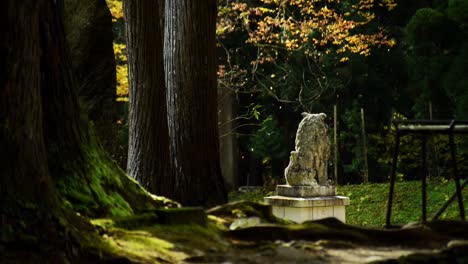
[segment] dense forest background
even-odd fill
[[[218,113],[223,174],[229,188],[245,185],[273,184],[281,180],[294,139],[301,112],[323,112],[327,114],[330,127],[330,139],[334,142],[334,105],[337,109],[338,183],[342,184],[363,182],[368,174],[369,182],[387,181],[390,169],[393,140],[391,119],[468,119],[468,80],[466,76],[468,37],[467,33],[468,2],[461,0],[414,0],[410,1],[382,0],[324,1],[224,0],[218,3],[217,41],[218,71]],[[121,0],[107,0],[113,16],[114,49],[117,66],[117,98],[120,114],[117,128],[118,140],[112,153],[122,166],[126,165],[128,90],[124,25]],[[420,159],[419,139],[408,136],[403,138],[398,174],[399,179],[418,179]],[[428,153],[431,162],[430,175],[436,177],[450,177],[448,138],[441,136],[431,138]],[[462,175],[468,170],[467,155],[467,138],[460,137],[455,140],[459,147],[459,158]],[[330,165],[330,175],[334,178],[333,159]]]
[[[264,234],[270,240],[301,238],[305,234],[317,238],[329,231],[339,240],[354,238],[362,242],[361,232],[369,234],[369,245],[389,234],[353,227],[347,231],[348,227],[333,220],[317,224],[288,227],[288,223],[272,215],[271,207],[249,201],[227,204],[228,192],[244,185],[273,187],[282,180],[302,111],[327,113],[333,150],[329,173],[336,184],[387,181],[394,142],[392,119],[468,119],[468,92],[466,85],[468,3],[463,0],[434,1],[360,0],[345,1],[299,0],[178,1],[120,0],[7,0],[0,3],[0,121],[0,263],[10,259],[17,263],[69,263],[124,262],[146,260],[172,262],[189,258],[178,254],[179,244],[191,243],[183,250],[198,258],[201,251],[220,255],[225,259],[249,256],[231,246],[242,240],[261,239]],[[442,136],[428,138],[429,175],[437,180],[431,200],[449,200],[447,193],[454,186],[446,183],[452,174],[449,164],[448,139]],[[369,224],[374,214],[382,216],[383,198],[369,210],[370,189],[382,194],[387,184],[341,186],[344,194],[362,202],[349,211],[357,223]],[[419,178],[420,140],[409,136],[403,138],[397,177],[400,181]],[[267,225],[245,237],[231,228],[234,222],[250,216],[256,216],[256,223],[276,223],[274,227]],[[468,140],[457,136],[459,168],[464,175],[468,170]],[[467,232],[456,229],[453,236],[434,237],[436,248],[449,247],[448,240],[465,238]],[[428,239],[413,233],[414,243],[425,249]],[[270,188],[252,188],[259,199],[270,193]],[[402,245],[401,234],[398,229],[389,244]],[[397,199],[419,207],[414,198],[403,195]],[[458,224],[441,224],[435,233],[450,227],[466,229]],[[419,185],[404,182],[407,195]],[[167,236],[170,245],[154,239],[159,235]],[[415,218],[404,215],[398,222],[405,223]],[[143,246],[149,250],[134,255]],[[225,243],[226,234],[235,240]],[[223,248],[212,247],[208,240]],[[373,213],[363,215],[362,209]],[[425,225],[420,230],[429,232]]]

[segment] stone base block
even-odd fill
[[[273,214],[277,217],[287,219],[298,223],[302,223],[306,221],[315,220],[331,217],[335,217],[336,218],[344,223],[346,219],[345,214],[345,206],[349,204],[349,198],[342,196],[331,196],[321,197],[303,198],[279,196],[264,197],[265,202],[271,205]]]
[[[306,186],[299,186],[281,185],[277,185],[276,190],[277,195],[281,196],[298,197],[309,197],[332,196],[336,196],[336,187],[331,185],[325,186],[326,185]]]

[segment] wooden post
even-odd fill
[[[430,99],[429,104],[429,119],[432,120],[433,118],[433,113],[432,102]]]
[[[364,166],[364,170],[363,181],[364,183],[368,183],[369,176],[368,173],[368,168],[367,149],[366,139],[365,126],[365,121],[364,110],[365,109],[361,108],[361,121],[362,141],[363,152]]]
[[[427,175],[430,179],[432,178],[433,166],[434,164],[437,168],[437,162],[435,149],[435,145],[434,145],[432,140],[433,138],[434,137],[430,136],[428,141],[429,141],[430,147],[429,151],[427,151],[426,147],[424,151],[429,152],[429,159],[434,159],[434,163],[429,162],[429,168],[427,168]],[[433,120],[433,113],[432,102],[430,99],[428,103],[429,119],[432,120]],[[427,153],[423,154],[426,155]]]
[[[335,104],[334,107],[334,168],[335,184],[338,185],[338,150],[337,131],[338,131],[337,126],[338,122],[337,121],[337,104]]]

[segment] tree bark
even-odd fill
[[[169,139],[167,123],[166,98],[163,62],[163,33],[162,28],[163,24],[164,0],[129,0],[124,2],[124,6],[126,25],[127,51],[129,66],[129,102],[130,106],[129,117],[129,145],[127,169],[127,173],[138,181],[150,192],[172,198],[173,194],[173,179],[169,173]]]
[[[2,217],[2,226],[4,226],[3,219],[20,215],[26,207],[35,207],[40,214],[44,214],[47,209],[53,212],[56,202],[48,166],[44,139],[43,118],[43,104],[41,99],[42,87],[43,89],[41,71],[42,67],[41,54],[42,50],[38,44],[43,40],[43,30],[40,26],[43,12],[46,7],[45,1],[31,1],[0,1],[0,19],[2,27],[0,41],[0,182],[1,199],[0,210]]]
[[[174,197],[183,204],[209,206],[226,202],[226,193],[220,169],[217,118],[217,101],[216,52],[215,39],[217,0],[200,1],[186,0],[177,1],[167,1],[165,9],[165,22],[164,55],[165,78],[167,91],[167,101],[170,161],[175,179]]]
[[[220,151],[220,164],[225,186],[227,190],[237,190],[239,185],[238,172],[238,147],[237,136],[235,132],[236,123],[235,116],[236,113],[234,104],[235,98],[234,92],[229,89],[218,89],[218,121]]]
[[[39,251],[48,251],[39,248],[43,243],[54,247],[54,251],[45,253],[53,260],[60,251],[69,254],[70,240],[63,235],[68,231],[68,215],[62,209],[54,184],[49,156],[50,139],[56,139],[55,128],[59,122],[50,122],[54,117],[46,117],[55,106],[53,102],[58,97],[44,98],[58,88],[55,84],[63,79],[51,81],[60,74],[60,47],[55,45],[59,42],[56,34],[59,29],[58,18],[52,1],[36,0],[14,1],[0,1],[0,22],[2,26],[0,30],[0,240],[0,245],[9,252],[7,261],[21,262],[22,257],[15,255],[15,245],[22,245],[21,250],[28,250],[28,245]],[[62,111],[61,114],[68,115],[69,111]],[[0,253],[0,263],[5,257]],[[52,138],[48,138],[48,132],[52,133]],[[62,103],[69,103],[66,99]]]
[[[63,0],[64,9],[63,19],[67,43],[70,48],[70,57],[80,97],[91,121],[93,121],[95,130],[104,148],[115,158],[118,151],[117,131],[116,122],[118,118],[116,96],[116,69],[113,46],[112,17],[105,0]]]
[[[36,223],[42,223],[46,226],[61,226],[57,221],[50,221],[52,217],[59,218],[64,207],[73,209],[89,216],[98,217],[117,215],[129,215],[135,212],[161,206],[170,201],[153,199],[137,184],[126,176],[97,144],[86,117],[81,110],[77,93],[78,88],[73,73],[61,18],[57,10],[57,4],[49,0],[31,0],[17,1],[9,0],[0,2],[0,23],[5,26],[0,29],[0,215],[1,227],[0,240],[3,240],[3,233],[10,224],[18,235],[29,224],[36,226],[27,232],[45,233]],[[52,228],[52,233],[60,231]]]
[[[81,107],[78,100],[78,88],[71,62],[69,48],[65,38],[65,33],[63,25],[62,18],[58,12],[56,5],[51,4],[51,12],[43,14],[40,25],[41,35],[40,47],[41,49],[41,62],[42,84],[41,91],[43,112],[44,132],[48,161],[52,177],[57,178],[64,177],[73,170],[84,171],[82,165],[74,166],[70,166],[73,164],[78,164],[85,161],[85,155],[83,146],[90,142],[88,131],[87,115],[83,115],[81,111]]]

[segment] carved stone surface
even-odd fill
[[[336,186],[329,185],[307,186],[299,186],[281,185],[277,185],[276,190],[277,195],[281,196],[296,197],[311,197],[328,196],[332,196],[336,195]]]
[[[301,208],[314,207],[337,206],[345,206],[350,204],[349,197],[339,196],[313,197],[296,197],[274,196],[270,196],[268,197],[264,197],[264,201],[270,205],[275,206],[290,207]]]
[[[295,186],[307,186],[328,185],[327,166],[330,153],[330,145],[328,135],[328,127],[325,122],[326,115],[322,113],[318,114],[302,113],[303,118],[299,125],[296,135],[295,144],[295,150],[291,152],[289,165],[285,170],[285,177],[288,185]]]

